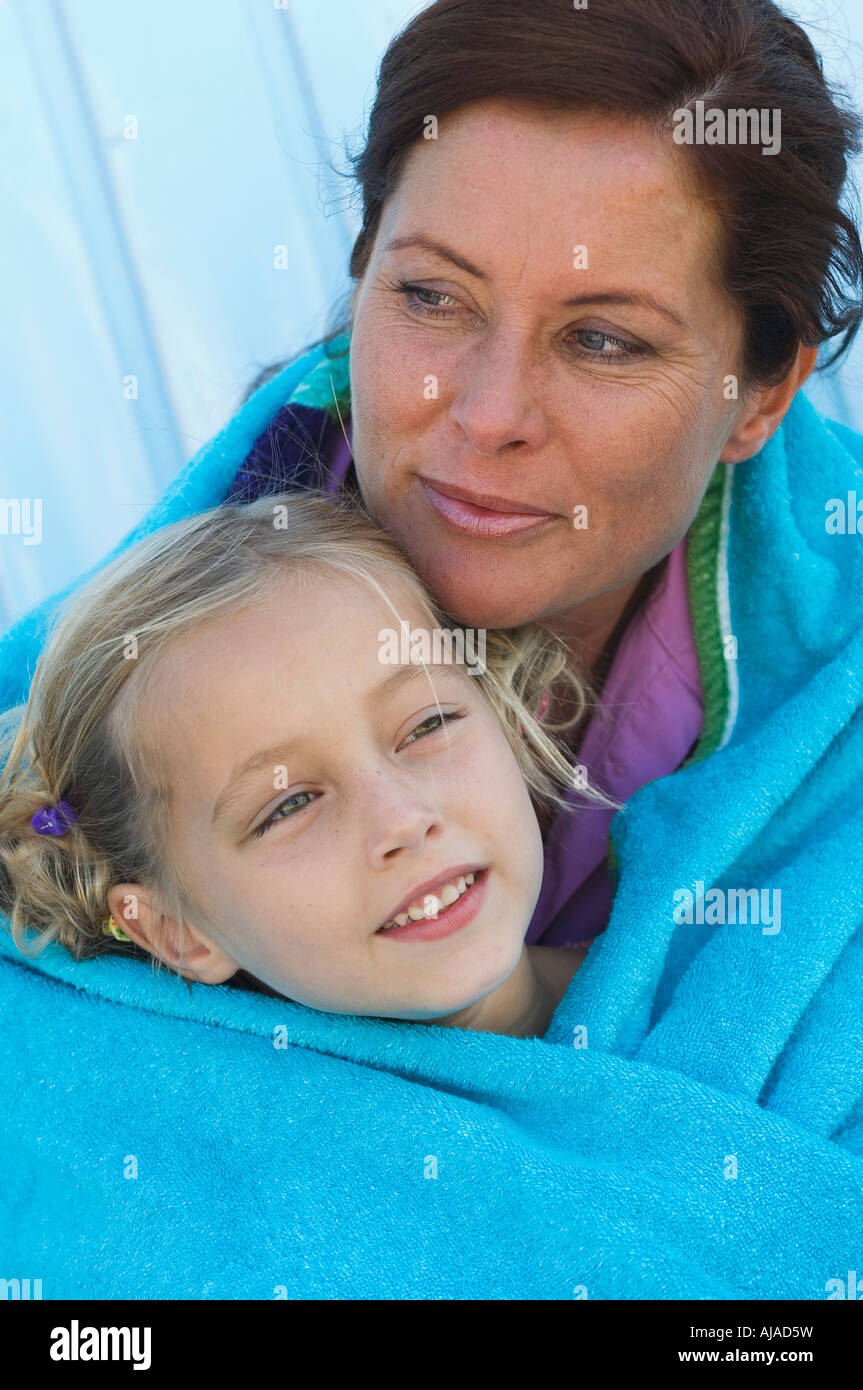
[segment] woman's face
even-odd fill
[[[382,664],[380,632],[399,626],[382,599],[357,580],[329,578],[301,586],[279,580],[268,602],[210,622],[175,642],[160,658],[148,697],[146,734],[170,780],[171,849],[199,911],[191,925],[218,949],[205,977],[214,983],[243,968],[288,998],[325,1011],[438,1021],[486,997],[507,981],[519,962],[542,876],[542,840],[526,786],[499,723],[465,666]],[[457,930],[435,940],[406,939],[381,928],[410,902],[417,902],[430,924],[445,920],[442,884],[472,873],[478,876],[446,920],[465,919]],[[412,632],[430,626],[417,598],[405,590],[389,596]]]
[[[437,139],[418,139],[382,218],[369,264],[355,295],[350,359],[354,458],[365,503],[403,548],[432,591],[458,620],[477,627],[511,626],[537,617],[565,629],[567,613],[625,589],[667,554],[688,529],[741,408],[725,379],[739,372],[743,321],[713,278],[719,224],[689,184],[686,151],[639,125],[482,101],[441,120]]]

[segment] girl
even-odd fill
[[[542,1036],[585,952],[524,944],[542,878],[542,844],[537,814],[561,802],[573,768],[534,713],[551,682],[567,691],[571,713],[557,730],[580,718],[586,698],[556,638],[537,626],[490,635],[481,669],[446,659],[458,644],[437,644],[438,662],[392,660],[391,632],[446,632],[443,616],[397,548],[367,517],[323,497],[288,495],[210,510],[148,536],[101,571],[65,608],[40,661],[0,779],[0,900],[20,951],[31,952],[55,937],[79,959],[112,950],[148,955],[194,981],[266,990],[323,1011],[397,1018],[521,1036]]]

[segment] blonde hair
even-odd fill
[[[109,889],[117,883],[142,883],[155,890],[163,913],[181,924],[194,900],[169,852],[169,786],[141,731],[150,676],[167,644],[204,622],[262,601],[276,573],[340,574],[369,584],[388,602],[386,582],[403,585],[418,598],[433,627],[453,629],[394,542],[356,505],[306,493],[263,497],[249,504],[221,506],[157,530],[114,559],[60,608],[38,662],[26,704],[11,712],[0,752],[7,755],[0,778],[0,908],[9,918],[17,947],[30,955],[56,939],[79,959],[117,950],[136,955],[137,949],[104,934]],[[540,625],[486,633],[485,669],[474,676],[501,723],[536,805],[548,808],[564,803],[574,769],[560,736],[580,719],[588,696],[559,639]],[[78,819],[62,838],[37,833],[29,821],[42,806],[69,800]],[[552,685],[570,713],[555,726],[537,719],[539,702]],[[598,793],[585,792],[587,798],[613,805]]]

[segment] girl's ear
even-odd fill
[[[219,984],[231,978],[239,968],[238,963],[195,927],[187,922],[182,926],[156,909],[144,888],[138,884],[118,884],[108,892],[108,907],[115,921],[131,941],[164,962],[187,979],[204,983]]]

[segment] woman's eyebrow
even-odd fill
[[[444,244],[421,233],[393,237],[385,246],[385,251],[392,251],[414,246],[422,248],[442,258],[450,261],[471,275],[481,280],[487,279],[486,275],[464,258],[460,256]]]
[[[673,310],[649,293],[590,292],[561,301],[563,307],[577,307],[586,304],[612,304],[631,305],[648,308],[662,315],[685,330],[688,326]],[[476,278],[484,281],[488,278],[485,273],[443,243],[420,233],[394,237],[385,246],[385,251],[393,251],[413,247],[418,247],[449,261]]]
[[[603,293],[587,293],[566,299],[561,303],[566,307],[575,307],[587,304],[617,304],[632,305],[649,308],[667,318],[680,327],[685,329],[689,326],[672,310],[647,292],[628,294],[622,293],[607,292]]]

